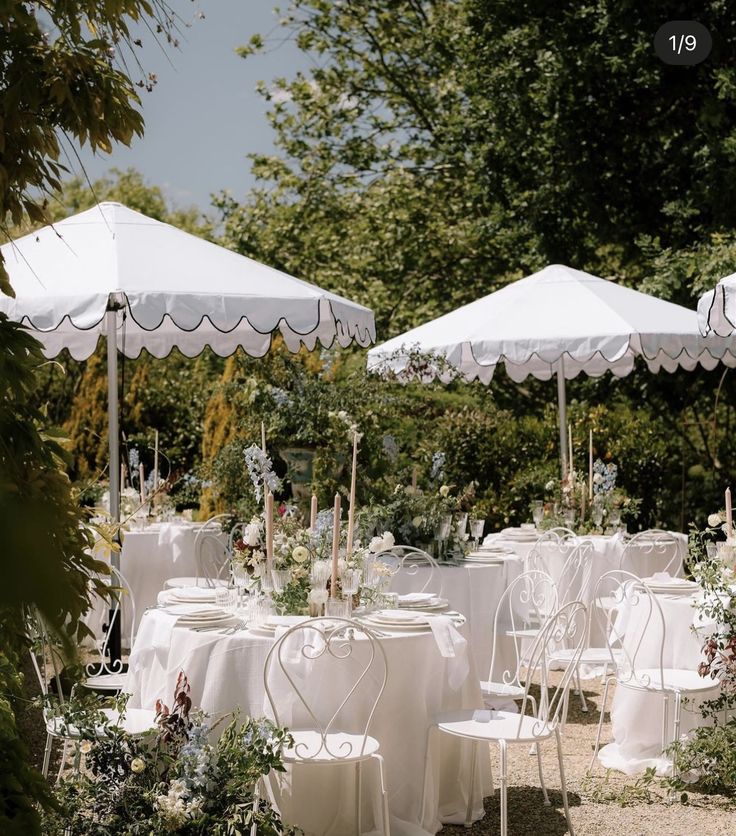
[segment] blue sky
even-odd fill
[[[131,147],[114,147],[112,155],[92,155],[87,149],[79,152],[88,176],[93,180],[113,168],[137,167],[151,184],[160,186],[175,205],[208,208],[211,193],[226,189],[241,199],[253,182],[246,153],[273,150],[273,135],[266,118],[266,104],[255,90],[258,81],[293,75],[299,68],[306,68],[306,60],[292,42],[287,42],[265,54],[243,59],[234,54],[236,47],[246,44],[253,33],[268,34],[277,24],[273,0],[169,0],[171,6],[192,26],[185,29],[179,50],[168,48],[165,54],[146,29],[137,33],[142,39],[141,61],[146,71],[156,73],[158,81],[152,92],[141,91],[146,128],[144,137],[134,141]]]

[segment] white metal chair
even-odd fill
[[[472,824],[473,796],[475,766],[480,743],[498,742],[500,751],[500,800],[501,836],[507,836],[507,747],[514,744],[535,745],[554,736],[556,741],[563,802],[569,833],[575,836],[569,814],[560,731],[560,718],[566,707],[569,687],[574,665],[567,666],[556,689],[549,684],[547,656],[550,649],[561,642],[575,643],[578,652],[582,651],[585,634],[586,608],[582,602],[573,600],[552,614],[537,636],[529,654],[529,668],[540,671],[540,700],[535,717],[527,714],[527,704],[531,705],[530,685],[531,679],[527,679],[519,713],[489,710],[466,710],[438,716],[428,731],[427,746],[429,751],[433,731],[437,730],[443,733],[473,741],[470,780],[465,824],[468,828]],[[542,779],[542,787],[546,804],[549,799]],[[427,784],[425,774],[424,793]]]
[[[264,667],[265,690],[275,721],[283,726],[280,710],[285,705],[291,705],[292,719],[289,725],[295,744],[282,754],[285,764],[353,765],[355,769],[356,833],[361,833],[361,766],[369,760],[377,762],[380,778],[383,833],[389,836],[388,796],[385,783],[383,759],[379,752],[379,742],[369,732],[377,707],[386,687],[387,663],[385,652],[380,642],[368,628],[349,619],[319,618],[292,627],[281,636],[269,650]],[[285,701],[283,693],[276,697],[274,690],[276,683],[289,690],[293,696]],[[330,689],[320,689],[319,683],[330,682]],[[315,692],[305,692],[311,686],[315,686]]]
[[[228,581],[223,576],[226,572],[229,565],[229,553],[224,543],[224,537],[221,526],[223,520],[228,518],[228,514],[219,514],[210,518],[200,527],[195,536],[194,543],[194,552],[197,575],[193,576],[173,577],[166,580],[164,584],[165,589],[193,586],[199,586],[212,587],[220,585],[227,585]]]
[[[396,545],[390,550],[377,553],[374,558],[384,563],[389,569],[393,577],[399,575],[403,577],[416,578],[418,588],[412,588],[413,592],[423,593],[427,592],[432,593],[436,591],[435,586],[437,582],[436,571],[438,567],[437,561],[425,551],[415,547],[403,545]]]
[[[665,572],[673,577],[681,575],[683,566],[683,555],[679,540],[670,532],[659,529],[648,529],[633,536],[625,543],[618,568],[640,577],[650,576],[657,572]]]
[[[618,687],[661,695],[662,702],[662,752],[664,753],[672,742],[679,740],[683,697],[695,696],[718,688],[718,684],[699,675],[696,670],[665,667],[666,624],[660,603],[647,584],[634,574],[620,569],[604,573],[595,586],[595,600],[608,601],[609,605],[596,607],[596,612],[609,649],[609,662],[614,673],[606,678],[594,750],[589,769],[592,769],[599,750],[603,719],[610,683],[615,682]],[[645,637],[649,644],[655,643],[656,653],[641,654]],[[673,731],[670,735],[669,704],[671,697],[674,701]],[[673,775],[677,776],[676,758],[673,767]]]
[[[28,633],[31,643],[30,656],[44,700],[43,718],[46,729],[46,740],[42,768],[43,777],[47,777],[54,740],[63,740],[63,749],[57,782],[61,776],[65,764],[68,744],[80,738],[80,730],[73,726],[66,724],[60,713],[54,711],[49,701],[51,694],[50,685],[53,684],[54,694],[61,707],[65,702],[61,679],[62,661],[57,650],[49,640],[48,633],[41,617],[36,614],[30,614],[26,621]],[[141,735],[156,728],[156,715],[153,710],[126,708],[122,718],[115,709],[100,709],[106,723],[113,725],[121,725],[126,732],[136,736]],[[97,727],[95,731],[100,738],[106,734],[104,727]]]
[[[86,678],[79,683],[84,687],[106,693],[119,693],[125,685],[126,673],[121,659],[112,660],[109,650],[111,632],[109,628],[116,618],[123,619],[123,604],[126,604],[126,616],[130,621],[129,640],[129,650],[134,646],[136,618],[136,605],[131,586],[121,571],[111,565],[111,585],[110,616],[102,637],[95,636],[95,647],[100,660],[85,665]]]

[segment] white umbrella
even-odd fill
[[[117,349],[129,357],[137,357],[144,348],[156,357],[164,357],[175,347],[188,356],[196,356],[207,346],[223,357],[242,347],[249,355],[262,356],[268,351],[273,334],[279,332],[292,352],[303,345],[312,350],[318,341],[328,347],[335,341],[344,346],[354,341],[365,347],[376,339],[372,310],[113,202],[106,202],[1,247],[16,298],[0,296],[0,311],[29,327],[43,344],[45,356],[56,356],[64,347],[78,360],[91,356],[101,335],[107,337],[108,361],[111,510],[116,520],[119,506],[119,478]]]
[[[703,334],[713,334],[723,337],[731,336],[736,330],[736,272],[719,280],[714,289],[707,292],[700,298],[697,309],[699,326]]]
[[[698,363],[710,370],[720,361],[736,366],[736,355],[730,342],[700,335],[696,312],[563,265],[553,265],[375,347],[368,352],[368,368],[375,371],[391,370],[400,377],[412,372],[412,350],[435,355],[442,360],[420,367],[423,379],[446,378],[459,371],[466,379],[490,383],[497,364],[503,363],[511,379],[521,381],[529,375],[545,380],[557,374],[560,429],[560,453],[563,478],[567,471],[567,452],[565,378],[574,378],[582,372],[597,377],[608,371],[623,377],[633,370],[635,357],[643,357],[651,371],[695,368]]]

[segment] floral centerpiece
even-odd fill
[[[546,498],[544,508],[544,517],[540,525],[542,529],[563,526],[573,528],[580,533],[600,533],[610,528],[616,529],[621,521],[632,521],[638,516],[641,500],[629,497],[624,490],[617,486],[618,466],[614,463],[605,463],[598,458],[593,464],[592,491],[590,481],[582,477],[578,471],[571,470],[565,478],[560,480],[550,479],[545,486]]]
[[[156,730],[141,736],[131,736],[118,725],[111,724],[100,711],[71,702],[66,705],[65,718],[79,730],[76,759],[78,765],[84,756],[84,768],[63,779],[55,790],[57,807],[43,813],[44,832],[49,836],[85,836],[155,834],[181,834],[185,836],[224,836],[235,833],[249,833],[254,823],[258,833],[284,836],[297,832],[285,824],[266,798],[256,799],[253,793],[258,781],[272,770],[283,771],[282,751],[294,743],[288,731],[264,719],[233,719],[214,742],[208,717],[202,711],[193,711],[186,676],[179,674],[172,709],[158,702]]]

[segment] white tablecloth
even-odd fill
[[[202,525],[178,520],[171,523],[153,524],[142,530],[123,531],[123,542],[120,557],[120,571],[130,585],[136,608],[136,628],[146,608],[156,605],[158,592],[162,589],[166,580],[172,577],[198,575],[194,549],[194,539]],[[108,608],[98,601],[85,618],[85,622],[97,636],[102,635],[102,625],[108,621]],[[129,645],[132,609],[128,599],[124,598],[122,603],[123,609],[122,635],[124,647]],[[109,554],[95,552],[95,556],[109,563]]]
[[[463,822],[469,782],[470,750],[467,744],[447,737],[432,748],[426,809],[420,810],[426,759],[426,734],[431,716],[441,712],[482,706],[477,673],[466,644],[455,658],[443,658],[431,633],[394,635],[381,639],[388,660],[388,683],[369,733],[378,739],[385,762],[392,833],[398,836],[428,836],[439,830],[441,822]],[[143,618],[130,661],[127,690],[132,693],[130,707],[153,707],[158,697],[170,704],[177,675],[183,670],[189,679],[193,703],[215,717],[239,708],[244,715],[269,716],[263,682],[264,661],[273,640],[244,631],[229,635],[194,631],[173,625],[160,610],[151,610]],[[286,795],[281,795],[279,803],[287,820],[292,809],[308,832],[339,836],[352,831],[349,824],[353,815],[352,789],[355,773],[347,766],[343,784],[324,772],[325,767],[299,767],[286,780]],[[488,752],[480,756],[475,791],[477,819],[484,815],[480,799],[491,792]],[[363,771],[364,825],[368,833],[373,815],[372,799],[376,798],[373,767],[368,764]],[[450,686],[460,666],[464,666],[463,678],[455,689]],[[315,687],[332,686],[332,682],[316,681]],[[374,830],[381,829],[376,820]]]
[[[512,558],[496,564],[467,564],[459,566],[441,565],[436,569],[432,584],[426,590],[447,599],[451,609],[462,613],[467,617],[470,644],[477,671],[485,678],[489,672],[493,647],[493,621],[498,603],[510,580],[521,570],[522,564],[520,560]],[[421,590],[426,582],[429,568],[421,566],[415,566],[413,575],[402,571],[392,578],[391,590],[403,594]]]
[[[619,686],[616,690],[611,709],[611,720],[614,742],[602,747],[599,753],[599,760],[605,767],[619,770],[628,774],[636,774],[653,765],[662,774],[669,773],[671,763],[661,752],[663,708],[661,695],[637,691]],[[664,667],[696,670],[703,658],[701,652],[703,636],[693,631],[693,599],[685,596],[673,597],[657,595],[665,622]],[[627,617],[626,637],[638,637],[644,632],[643,642],[636,658],[637,667],[658,666],[661,641],[661,626],[658,618],[652,618],[645,632],[640,629],[636,618],[644,618],[648,609],[644,602],[632,607]],[[685,734],[703,722],[696,697],[690,705],[683,704],[682,713],[681,734]],[[670,696],[669,717],[670,729],[674,718],[674,699]],[[713,692],[705,698],[713,698]]]

